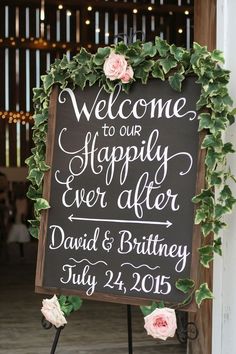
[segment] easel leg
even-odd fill
[[[54,354],[56,350],[57,346],[61,331],[64,327],[61,327],[57,328],[53,344],[51,350],[50,354]]]
[[[128,335],[128,354],[133,354],[133,350],[132,335],[132,320],[131,305],[127,305],[127,319]]]

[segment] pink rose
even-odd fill
[[[103,68],[104,72],[106,77],[113,81],[113,80],[120,79],[124,76],[127,68],[127,62],[124,56],[119,54],[115,54],[113,51],[105,61]]]
[[[147,315],[144,319],[145,323],[144,327],[147,331],[147,334],[159,339],[166,340],[168,336],[169,337],[173,337],[177,328],[176,319],[176,315],[174,310],[169,308],[156,308],[151,314]]]
[[[127,83],[131,80],[133,79],[134,74],[133,70],[131,66],[128,66],[124,75],[124,76],[121,77],[122,84],[123,83]]]
[[[67,322],[61,309],[56,295],[55,295],[50,299],[44,299],[42,302],[43,306],[41,310],[42,313],[46,319],[48,321],[58,328],[61,326],[65,325]]]

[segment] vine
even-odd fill
[[[141,80],[142,84],[146,84],[150,76],[163,81],[167,80],[173,89],[180,92],[185,77],[191,74],[196,76],[196,82],[201,85],[201,95],[196,105],[199,121],[199,132],[204,131],[205,135],[201,148],[206,150],[205,161],[206,172],[205,179],[205,188],[193,198],[193,203],[198,204],[194,222],[201,225],[202,234],[206,241],[214,236],[213,242],[209,242],[199,249],[200,261],[204,267],[208,267],[213,258],[215,253],[221,255],[221,239],[219,235],[222,228],[226,226],[223,220],[224,215],[231,212],[236,201],[228,184],[229,180],[236,181],[227,164],[227,155],[234,152],[232,143],[223,141],[223,135],[228,126],[233,123],[236,110],[231,108],[233,102],[228,93],[227,85],[229,81],[229,72],[221,67],[224,62],[222,53],[217,50],[210,52],[205,48],[194,42],[193,48],[189,50],[170,44],[156,36],[155,42],[143,43],[139,41],[129,46],[121,42],[111,47],[99,48],[96,54],[89,54],[84,48],[69,62],[65,54],[61,60],[57,59],[51,67],[47,75],[42,76],[42,87],[34,89],[34,102],[35,112],[34,117],[33,138],[35,146],[32,150],[32,155],[25,161],[29,167],[28,179],[31,183],[27,196],[34,201],[34,211],[35,219],[30,221],[30,232],[33,237],[38,237],[41,211],[50,207],[48,201],[42,198],[42,189],[44,173],[50,169],[45,162],[47,127],[49,101],[53,86],[57,84],[62,89],[69,85],[73,89],[78,86],[83,90],[87,84],[91,86],[95,84],[102,86],[109,93],[114,90],[117,80],[110,80],[104,73],[103,66],[106,59],[113,52],[124,56],[133,72],[133,79],[128,82],[122,82],[122,88],[127,94],[134,80]],[[190,302],[194,293],[196,302],[199,307],[204,299],[210,299],[214,296],[205,282],[197,289],[192,279],[179,279],[176,283],[176,287],[186,295],[186,300],[178,306],[183,306]],[[142,311],[146,315],[158,307],[163,307],[164,303],[160,302],[147,306],[141,307]],[[69,299],[63,298],[64,303]]]

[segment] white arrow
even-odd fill
[[[167,229],[168,228],[173,224],[168,220],[164,222],[157,221],[133,220],[129,220],[111,219],[100,219],[90,218],[74,217],[72,213],[68,218],[72,223],[73,220],[90,221],[106,222],[125,223],[131,223],[144,224],[163,225],[165,225]]]

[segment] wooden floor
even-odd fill
[[[9,248],[9,259],[1,262],[0,267],[0,354],[50,354],[50,350],[55,333],[55,329],[46,330],[42,328],[40,309],[43,296],[34,293],[34,280],[36,245],[35,243],[26,244],[25,251],[25,259],[21,260],[18,253],[17,245],[12,244]],[[70,316],[68,324],[62,331],[56,354],[128,354],[127,341],[126,306],[118,304],[112,304],[85,300],[81,310]],[[159,341],[147,336],[143,326],[143,318],[138,307],[132,307],[133,331],[133,354],[185,354],[186,350],[184,346],[178,343],[176,339],[165,341]]]

